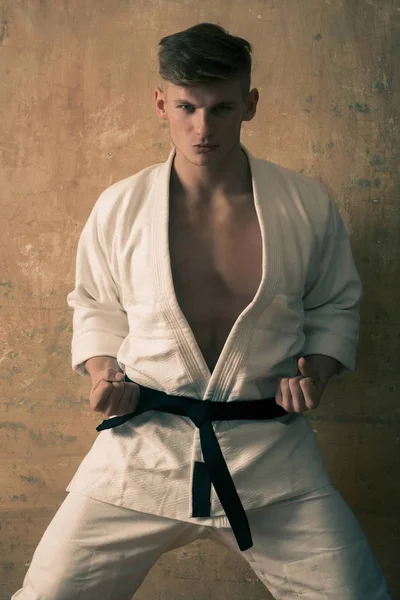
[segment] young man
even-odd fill
[[[160,41],[160,73],[166,85],[154,93],[158,117],[169,122],[173,148],[167,162],[152,166],[110,187],[100,196],[82,232],[77,253],[76,286],[67,299],[74,312],[72,359],[74,371],[91,376],[90,407],[107,418],[98,429],[102,431],[66,490],[70,492],[40,541],[22,587],[13,599],[70,600],[129,600],[161,553],[206,535],[240,552],[276,599],[389,600],[386,584],[361,528],[329,477],[312,430],[302,413],[317,408],[330,377],[355,365],[361,286],[343,223],[327,192],[313,179],[251,155],[240,142],[241,124],[254,118],[259,96],[257,89],[250,90],[251,44],[211,24],[201,24]]]

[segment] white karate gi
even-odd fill
[[[354,369],[359,326],[359,311],[362,289],[343,221],[325,189],[312,178],[255,157],[242,145],[250,163],[255,205],[261,229],[263,245],[262,281],[252,302],[235,321],[212,375],[175,297],[168,248],[169,180],[176,149],[172,150],[167,161],[153,166],[111,186],[99,197],[82,232],[78,247],[75,288],[68,296],[68,304],[73,310],[72,367],[84,376],[84,362],[92,356],[115,356],[129,378],[141,385],[174,395],[221,402],[274,397],[279,378],[296,376],[298,357],[315,353],[334,357],[348,369]],[[356,521],[332,484],[311,426],[303,415],[293,413],[270,421],[223,421],[213,423],[216,435],[238,493],[250,521],[255,547],[242,553],[277,598],[313,600],[385,600],[389,599],[381,572]],[[203,460],[198,430],[187,417],[149,411],[114,429],[101,432],[67,488],[71,493],[60,510],[59,522],[67,518],[69,507],[80,498],[83,514],[91,500],[118,519],[118,510],[133,523],[141,520],[164,530],[171,522],[171,545],[176,531],[213,532],[230,544],[232,534],[219,499],[212,488],[210,517],[192,517],[193,466]],[[364,578],[348,572],[348,559],[367,572]],[[297,540],[299,530],[327,531],[317,542],[310,533]],[[154,560],[167,542],[165,535],[160,533]],[[144,539],[134,526],[136,555]],[[279,534],[290,536],[293,544],[278,544]],[[118,539],[114,523],[108,529],[102,520],[101,527]],[[295,524],[283,522],[289,514],[299,516]],[[48,600],[77,598],[66,593]],[[23,595],[12,597],[32,600],[43,596]],[[97,596],[94,591],[81,595],[85,600]],[[349,550],[339,551],[348,535]],[[101,598],[120,599],[115,591]],[[300,507],[319,505],[316,513]],[[62,544],[57,557],[67,552]],[[71,553],[77,561],[78,550]]]

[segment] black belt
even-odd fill
[[[199,400],[188,397],[174,396],[149,388],[139,385],[140,391],[139,404],[136,412],[104,420],[95,430],[100,431],[116,427],[149,410],[156,410],[190,418],[195,426],[199,428],[201,447],[208,474],[231,526],[239,546],[242,551],[249,549],[253,544],[248,520],[225,461],[212,425],[212,421],[221,420],[265,420],[284,416],[288,412],[280,406],[276,404],[275,399],[269,399],[223,402],[217,402],[206,400]],[[129,378],[125,375],[125,381],[132,382]]]

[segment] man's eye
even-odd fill
[[[188,110],[192,110],[190,109],[194,108],[189,105],[185,104],[186,105],[179,105],[178,109],[179,108],[181,108],[185,110],[185,111]]]

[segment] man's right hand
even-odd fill
[[[92,381],[92,386],[90,394],[90,407],[93,411],[101,413],[106,417],[119,416],[135,412],[139,402],[140,390],[139,386],[133,382],[125,382],[123,373],[119,369],[117,361],[109,357],[96,357],[86,363],[86,369],[90,374]]]

